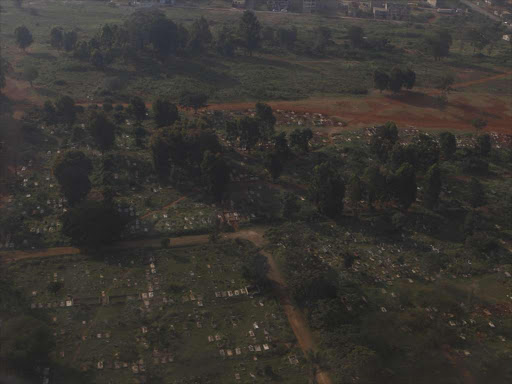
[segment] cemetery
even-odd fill
[[[263,382],[268,365],[283,382],[295,383],[304,382],[304,360],[291,363],[288,358],[299,354],[295,339],[279,304],[273,296],[259,290],[254,284],[243,277],[242,268],[245,256],[256,251],[249,243],[237,243],[152,251],[130,250],[109,254],[105,261],[96,261],[87,256],[66,256],[20,261],[9,265],[8,272],[13,277],[13,281],[28,298],[30,310],[49,318],[56,344],[54,360],[79,371],[97,383],[120,382],[145,382],[151,378],[170,383],[203,380],[214,382]],[[61,373],[56,372],[52,374],[52,382],[62,382]]]

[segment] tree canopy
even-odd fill
[[[342,213],[344,205],[345,188],[345,184],[341,176],[334,168],[331,164],[326,162],[314,167],[309,188],[309,194],[310,198],[316,205],[320,213],[332,218],[336,218]]]
[[[68,150],[59,154],[56,159],[53,168],[53,172],[59,183],[64,196],[68,199],[70,205],[74,205],[84,199],[91,189],[91,184],[89,179],[89,175],[92,170],[92,162],[83,152],[76,150]]]

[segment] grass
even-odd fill
[[[198,58],[173,58],[163,65],[146,60],[138,68],[118,61],[104,71],[95,70],[90,64],[79,61],[49,47],[49,31],[58,24],[67,30],[78,28],[79,39],[88,39],[94,36],[101,25],[108,23],[120,24],[134,9],[129,7],[113,8],[101,3],[73,4],[56,2],[37,7],[38,17],[28,11],[15,9],[10,3],[4,6],[2,40],[7,46],[4,56],[15,63],[15,68],[19,73],[25,65],[32,64],[39,68],[40,76],[35,82],[37,91],[43,99],[69,94],[79,100],[101,99],[110,93],[122,101],[135,93],[153,98],[161,94],[175,101],[184,90],[199,89],[209,94],[211,101],[281,100],[300,99],[316,96],[334,96],[372,88],[372,72],[379,67],[389,69],[394,65],[412,66],[416,72],[418,86],[430,86],[445,72],[459,72],[463,67],[486,73],[497,66],[511,66],[506,60],[507,42],[499,42],[492,56],[484,59],[473,59],[470,47],[461,48],[456,40],[450,58],[437,63],[423,56],[418,45],[423,35],[434,27],[426,24],[376,22],[372,20],[342,19],[318,15],[257,13],[262,25],[275,28],[285,25],[295,25],[299,32],[300,48],[295,54],[276,47],[266,47],[263,52],[251,58],[242,56],[227,59],[211,54]],[[237,26],[241,12],[229,10],[189,9],[168,7],[164,12],[173,20],[188,25],[198,17],[205,16],[210,22],[213,34],[225,24]],[[391,52],[354,51],[343,46],[347,38],[346,32],[351,25],[362,25],[368,37],[388,38],[397,48]],[[313,44],[312,28],[320,25],[333,29],[333,39],[339,48],[329,50],[327,57],[315,58],[300,52]],[[26,24],[33,33],[35,42],[26,55],[14,48],[13,31],[20,24]],[[113,92],[108,89],[108,79],[119,78],[125,88]]]
[[[109,255],[106,263],[86,256],[67,256],[18,262],[9,266],[8,270],[18,288],[34,302],[44,303],[62,300],[69,296],[77,301],[86,297],[99,299],[103,290],[110,296],[131,295],[138,297],[144,292],[148,292],[148,284],[154,287],[155,296],[149,309],[145,309],[141,299],[135,299],[104,306],[92,305],[32,310],[45,312],[51,320],[57,343],[55,361],[77,369],[87,365],[94,376],[94,382],[101,383],[135,377],[128,369],[115,370],[111,369],[98,370],[94,367],[98,361],[112,362],[116,360],[132,362],[143,358],[146,368],[146,373],[167,383],[186,378],[209,377],[222,382],[234,382],[234,373],[239,372],[243,381],[250,380],[249,373],[254,373],[257,383],[266,381],[259,373],[267,365],[271,365],[284,382],[296,383],[305,382],[303,366],[295,367],[289,365],[286,355],[295,351],[284,345],[294,345],[295,341],[286,319],[275,299],[268,296],[217,298],[214,292],[239,289],[249,285],[240,272],[244,256],[255,251],[249,244],[236,243],[174,250],[130,251]],[[170,353],[174,358],[174,363],[156,365],[154,350]],[[63,280],[63,288],[55,295],[48,292],[47,286],[52,280],[55,272],[59,281]],[[266,343],[271,346],[271,350],[254,354],[248,350],[248,345],[261,345]],[[146,263],[150,256],[154,258],[157,273],[146,276],[150,266]],[[233,350],[233,357],[222,358],[218,349]],[[208,336],[218,335],[223,339],[218,342],[208,342]],[[273,340],[265,340],[264,330],[268,331]],[[243,349],[240,357],[234,353],[237,347]],[[203,307],[198,306],[198,295],[202,296]],[[254,339],[248,335],[250,329],[256,334]],[[163,303],[162,297],[166,297],[173,302]],[[148,328],[147,334],[140,330],[143,326]],[[254,330],[254,321],[260,326]],[[55,374],[58,383],[59,374],[58,370]]]

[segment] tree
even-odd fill
[[[73,56],[81,60],[88,60],[90,57],[91,53],[91,49],[87,43],[88,42],[82,41],[76,45],[76,46],[73,53]]]
[[[470,196],[469,197],[469,201],[472,207],[475,208],[479,207],[485,204],[486,200],[485,195],[485,191],[483,186],[480,182],[479,180],[474,177],[472,177],[469,187]]]
[[[125,223],[123,219],[115,208],[105,202],[91,201],[86,201],[69,210],[63,217],[63,222],[62,231],[64,235],[70,237],[72,244],[90,249],[96,249],[109,244],[118,239],[122,232]]]
[[[489,156],[490,152],[491,152],[492,146],[491,138],[489,134],[482,134],[484,135],[479,135],[476,140],[475,148],[478,153],[483,156]]]
[[[313,137],[313,133],[310,128],[305,128],[301,129],[297,128],[289,134],[289,141],[291,146],[296,148],[304,152],[309,152],[309,142]]]
[[[261,137],[261,133],[259,123],[257,119],[247,116],[242,117],[244,118],[239,119],[237,123],[240,140],[240,145],[249,151],[260,141]]]
[[[320,54],[325,54],[325,49],[331,42],[332,32],[329,27],[321,26],[314,29],[314,33],[315,37],[313,49],[314,52]]]
[[[295,194],[290,192],[286,192],[282,198],[282,213],[283,217],[287,219],[291,219],[294,218],[299,211],[300,209],[297,196]]]
[[[370,140],[370,148],[372,152],[378,156],[381,161],[386,161],[393,147],[398,139],[398,129],[395,123],[390,121],[384,125],[376,127],[375,133],[372,136]]]
[[[197,113],[197,110],[200,108],[206,107],[207,105],[208,96],[203,93],[194,93],[184,92],[180,98],[179,105],[185,108],[190,108],[194,109],[194,112]]]
[[[23,77],[25,80],[29,82],[31,87],[33,86],[33,81],[36,80],[39,75],[39,73],[36,67],[30,65],[24,68]]]
[[[157,126],[158,127],[171,126],[175,121],[179,120],[179,114],[176,105],[171,103],[167,100],[161,99],[157,99],[153,104],[152,109],[153,113],[153,117]]]
[[[476,132],[483,130],[487,125],[487,121],[481,118],[476,118],[471,121],[471,125],[478,131]]]
[[[342,178],[330,163],[323,163],[314,167],[309,190],[309,194],[310,198],[316,205],[320,213],[324,214],[331,218],[336,218],[342,213],[344,204],[343,202],[345,194],[345,184]]]
[[[127,108],[127,110],[128,114],[132,116],[137,122],[141,122],[146,119],[147,111],[144,101],[139,97],[135,96],[130,99],[130,103]]]
[[[204,153],[201,165],[201,171],[206,182],[208,189],[217,201],[221,201],[229,181],[230,170],[228,165],[221,154],[214,154],[208,150]]]
[[[273,152],[266,155],[264,166],[265,165],[266,170],[270,173],[270,174],[273,180],[274,181],[278,179],[281,174],[283,170],[284,165],[282,159],[277,153]]]
[[[154,50],[159,54],[162,59],[175,52],[177,48],[178,28],[174,22],[168,19],[162,13],[162,15],[155,13],[155,17],[149,23],[149,25],[143,26],[143,29],[136,30],[137,38],[137,46],[141,48],[144,47],[145,38],[143,34],[145,29],[149,28],[149,41],[153,47]]]
[[[236,41],[235,35],[233,30],[227,26],[223,26],[219,32],[215,41],[215,47],[217,51],[221,56],[228,57],[232,57],[235,55]]]
[[[457,148],[457,144],[455,136],[452,133],[448,132],[443,132],[439,135],[439,139],[441,155],[446,159],[450,159],[455,153]]]
[[[383,71],[378,69],[374,71],[374,88],[379,90],[382,94],[382,91],[388,89],[390,80],[388,75]]]
[[[99,69],[103,69],[105,65],[105,61],[104,56],[100,50],[94,50],[90,58],[90,61],[93,66]]]
[[[88,130],[91,135],[96,143],[102,150],[106,150],[111,149],[114,144],[115,140],[115,134],[116,126],[108,119],[107,115],[103,112],[92,111],[89,117],[87,125]]]
[[[274,129],[276,121],[272,108],[267,104],[258,102],[256,105],[256,118],[259,120],[261,129],[261,135],[263,139],[267,141],[273,136],[275,131]]]
[[[6,74],[8,70],[9,66],[9,63],[4,58],[0,57],[0,90],[4,88],[6,85]],[[1,95],[1,90],[0,93]]]
[[[402,71],[399,67],[395,67],[391,70],[389,78],[389,89],[394,93],[398,93],[404,85],[405,81],[404,73]]]
[[[76,117],[76,113],[75,102],[71,97],[67,96],[62,96],[56,101],[55,106],[57,115],[60,122],[70,127],[74,124]]]
[[[370,209],[373,209],[373,205],[375,201],[380,199],[386,191],[386,182],[385,178],[382,174],[379,167],[375,166],[370,166],[365,170],[363,179],[365,184],[366,196]]]
[[[69,52],[75,49],[78,39],[78,35],[76,31],[69,31],[64,33],[63,38],[63,46],[66,52]]]
[[[425,180],[424,192],[425,191],[424,197],[424,201],[427,208],[431,209],[435,208],[438,204],[442,185],[440,168],[437,163],[430,167],[426,175]]]
[[[135,130],[134,128],[134,133],[136,145],[138,147],[142,147],[144,138],[147,136],[147,131],[141,126],[143,125],[136,125]]]
[[[67,150],[69,151],[62,152],[58,155],[53,166],[53,172],[61,187],[62,192],[69,202],[70,205],[74,205],[84,199],[91,189],[91,184],[89,178],[89,176],[93,168],[91,160],[81,151],[73,150]]]
[[[57,112],[54,105],[51,101],[47,100],[43,105],[42,114],[43,121],[47,124],[51,126],[51,125],[55,125],[58,121],[58,119]]]
[[[261,40],[261,26],[257,18],[253,12],[249,10],[245,10],[239,24],[238,32],[243,46],[248,54],[252,56],[253,51],[259,48]]]
[[[50,43],[52,47],[59,50],[62,49],[64,37],[63,36],[63,28],[61,27],[53,27],[50,33]]]
[[[438,162],[440,153],[439,146],[437,142],[433,137],[425,133],[421,133],[413,138],[412,142],[412,146],[416,154],[416,160],[415,164],[411,164],[422,170],[427,170],[429,167]]]
[[[443,58],[449,55],[450,48],[452,44],[452,37],[450,33],[446,30],[442,30],[436,32],[432,34],[427,35],[424,39],[423,44],[427,51],[434,57],[435,61],[438,61]]]
[[[437,87],[439,89],[446,94],[450,92],[453,89],[451,88],[455,81],[455,76],[451,73],[447,73],[449,74],[444,74],[440,79],[438,84]]]
[[[402,73],[403,77],[403,85],[404,85],[406,89],[410,90],[414,87],[416,80],[416,74],[412,69],[408,68]]]
[[[191,27],[190,38],[188,42],[188,50],[195,54],[202,53],[211,42],[212,40],[212,36],[207,20],[203,17],[195,20]]]
[[[417,187],[416,182],[416,178],[414,169],[412,165],[405,162],[397,171],[392,177],[391,184],[393,192],[398,201],[402,206],[406,211],[412,203],[416,200]]]
[[[49,327],[42,321],[30,316],[22,315],[5,320],[0,328],[0,360],[6,362],[14,368],[26,373],[36,369],[34,367],[49,363],[49,353],[55,348],[55,343]]]
[[[363,46],[364,42],[364,32],[362,28],[358,26],[352,26],[348,29],[347,34],[348,38],[353,48],[359,48]]]
[[[288,141],[286,137],[286,133],[285,132],[281,132],[278,134],[274,135],[273,139],[275,152],[284,159],[286,159],[287,158],[289,154],[289,150]]]
[[[357,174],[354,174],[350,180],[348,186],[348,196],[352,204],[356,207],[356,212],[360,201],[362,200],[363,196],[363,185],[361,181],[361,180]]]
[[[25,26],[20,26],[15,29],[14,33],[16,41],[16,43],[18,47],[24,50],[28,47],[33,43],[33,37],[31,33],[27,27]]]

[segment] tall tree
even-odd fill
[[[63,221],[62,232],[71,239],[72,244],[92,249],[97,249],[102,246],[108,245],[120,237],[125,222],[116,209],[107,203],[95,201],[86,201],[69,210],[63,217]]]
[[[478,132],[484,129],[487,125],[488,124],[487,121],[481,118],[476,118],[471,121],[471,124],[476,130]]]
[[[490,155],[492,149],[492,145],[491,138],[489,134],[482,134],[484,135],[479,135],[476,140],[475,148],[480,155],[485,156],[489,156],[489,153]]]
[[[195,20],[191,27],[190,33],[190,37],[187,45],[188,50],[193,53],[198,54],[204,52],[209,45],[211,44],[212,40],[212,36],[211,32],[209,28],[208,21],[203,17]]]
[[[55,348],[55,343],[51,333],[51,329],[42,321],[33,317],[25,315],[20,315],[3,321],[2,327],[0,327],[0,360],[7,364],[13,368],[24,373],[32,372],[36,366],[45,365],[49,363],[49,353]]]
[[[226,190],[229,180],[230,169],[227,163],[221,154],[215,154],[209,151],[205,151],[203,157],[201,164],[201,171],[206,182],[208,188],[217,201],[221,201]]]
[[[259,123],[257,119],[250,117],[246,116],[238,120],[237,124],[240,137],[240,145],[249,151],[260,141],[261,137],[261,133]]]
[[[389,76],[383,71],[378,69],[374,71],[374,88],[378,89],[381,93],[389,87],[389,80],[390,82]]]
[[[158,17],[149,23],[149,41],[154,49],[159,55],[163,59],[176,52],[178,31],[175,23],[165,17]],[[139,34],[143,31],[138,31],[137,34]],[[145,40],[142,37],[140,39]]]
[[[173,104],[166,100],[158,98],[153,104],[152,109],[153,113],[153,117],[157,126],[158,127],[171,126],[175,121],[179,120],[179,115],[177,107]]]
[[[56,111],[60,123],[67,125],[69,129],[74,123],[76,118],[76,109],[74,100],[68,96],[62,96],[56,101],[55,105]]]
[[[141,122],[146,119],[147,115],[147,111],[146,106],[144,102],[140,97],[136,96],[135,96],[130,99],[130,103],[127,108],[127,112],[138,122]]]
[[[52,47],[58,49],[58,50],[62,49],[63,45],[63,28],[61,27],[53,27],[50,33],[50,43]]]
[[[258,102],[256,105],[256,118],[259,120],[261,128],[261,134],[262,138],[266,141],[270,140],[274,134],[275,130],[274,129],[276,122],[276,117],[274,116],[272,108],[267,104]]]
[[[115,140],[115,133],[116,127],[114,123],[110,121],[105,112],[91,111],[88,121],[87,126],[89,132],[93,138],[95,142],[101,150],[106,150],[111,149],[114,144]]]
[[[441,173],[439,165],[436,163],[430,167],[426,175],[425,180],[424,192],[425,191],[424,197],[424,201],[427,208],[431,209],[435,208],[438,204],[439,200],[439,196],[441,191],[442,182],[441,177]]]
[[[344,204],[343,202],[345,194],[345,184],[342,178],[332,165],[326,162],[314,167],[309,188],[309,194],[310,198],[316,205],[320,213],[324,214],[331,218],[335,218],[342,214]]]
[[[449,55],[450,48],[452,44],[452,36],[447,30],[441,30],[426,36],[423,42],[425,48],[434,58],[436,62],[443,58]]]
[[[252,56],[253,51],[257,50],[259,48],[261,40],[261,26],[257,18],[253,12],[249,10],[245,10],[239,24],[239,28],[238,32],[243,46],[248,54]]]
[[[391,70],[389,78],[389,89],[394,93],[398,93],[404,85],[404,74],[400,68],[399,67],[395,67]]]
[[[63,194],[69,201],[70,205],[74,205],[84,199],[91,189],[91,184],[89,178],[89,176],[93,168],[91,160],[81,151],[73,150],[69,150],[59,154],[56,159],[53,168],[53,172],[59,183]]]
[[[353,48],[359,48],[363,46],[364,42],[364,32],[362,28],[358,26],[352,26],[348,29],[347,34],[348,38]]]
[[[28,81],[29,82],[31,87],[33,86],[33,81],[37,79],[39,75],[39,73],[36,67],[31,65],[24,67],[23,76],[24,80]]]
[[[277,180],[281,174],[283,170],[284,166],[281,156],[275,152],[267,153],[264,164],[266,169],[270,174],[272,178],[273,181]]]
[[[203,93],[195,93],[185,92],[180,96],[180,100],[179,105],[185,108],[190,108],[194,109],[194,112],[197,113],[197,110],[200,108],[206,107],[207,105],[208,96]]]
[[[14,32],[16,43],[18,47],[24,50],[28,47],[33,43],[33,38],[32,34],[27,27],[23,25],[16,28]]]
[[[405,162],[397,171],[392,177],[391,184],[392,189],[395,196],[403,208],[407,210],[412,203],[416,200],[417,188],[416,181],[416,177],[414,169],[412,165]]]
[[[288,141],[286,137],[286,133],[285,132],[281,132],[278,134],[274,135],[273,139],[275,152],[284,159],[286,159],[287,158],[289,154],[289,150]]]
[[[446,159],[450,159],[455,153],[457,148],[457,144],[455,136],[452,133],[448,132],[442,132],[439,136],[439,140],[441,155]]]
[[[385,125],[377,127],[375,132],[370,139],[370,145],[371,151],[377,155],[381,161],[386,161],[393,147],[398,140],[398,129],[395,123],[390,121],[385,124]]]
[[[309,128],[305,128],[301,129],[297,128],[289,134],[289,141],[291,146],[296,148],[304,152],[309,152],[309,143],[313,137],[313,131]]]
[[[233,57],[235,54],[236,45],[236,41],[235,34],[233,30],[227,26],[223,26],[219,32],[216,38],[215,43],[215,48],[219,54],[225,57]]]
[[[412,69],[408,68],[403,72],[403,84],[405,88],[409,90],[413,88],[416,82],[416,74]]]
[[[483,186],[479,180],[474,177],[473,177],[470,182],[469,189],[470,196],[469,197],[469,201],[472,207],[475,208],[479,207],[485,204],[486,199],[485,196],[485,191]]]
[[[67,53],[68,52],[73,51],[75,48],[78,40],[78,36],[76,31],[69,31],[64,33],[63,38],[63,47]]]

